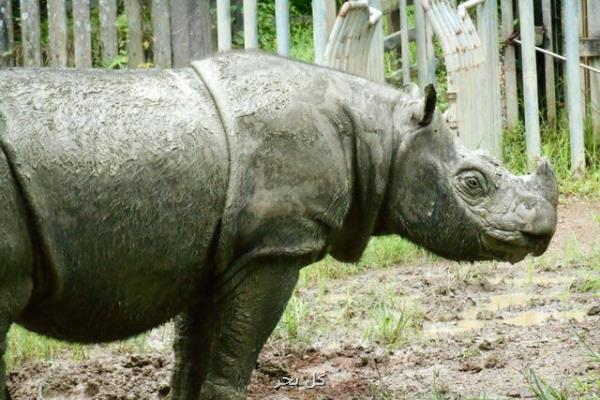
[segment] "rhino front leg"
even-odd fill
[[[242,400],[246,398],[246,388],[249,382],[260,351],[278,322],[292,293],[298,278],[299,267],[297,263],[286,261],[274,262],[270,261],[246,267],[251,271],[247,278],[213,307],[210,318],[204,313],[195,314],[203,320],[196,319],[190,314],[178,323],[179,331],[175,346],[176,354],[176,369],[174,373],[172,389],[172,400]]]

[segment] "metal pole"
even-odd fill
[[[277,51],[279,55],[286,56],[290,56],[290,48],[289,41],[290,37],[289,14],[289,0],[276,0],[275,4],[276,8],[276,33]]]
[[[244,0],[243,3],[244,32],[244,45],[246,49],[258,49],[258,34],[257,11],[257,0]]]
[[[515,50],[513,45],[509,43],[505,43],[504,48],[504,55],[503,59],[504,71],[504,82],[506,121],[506,126],[510,129],[514,128],[518,125],[519,117],[518,108],[517,79],[515,57]],[[512,1],[501,1],[502,25],[503,38],[506,42],[513,34],[514,27],[513,26],[514,19],[513,12],[513,6]]]
[[[535,162],[541,153],[540,129],[539,125],[538,104],[537,77],[535,51],[534,15],[533,4],[531,0],[519,0],[520,25],[522,45],[523,83],[526,137],[526,146],[529,163]]]
[[[579,68],[580,57],[579,52],[580,0],[563,0],[563,7],[564,13],[563,24],[565,43],[567,90],[567,95],[571,153],[571,171],[574,173],[581,173],[585,168],[585,157],[583,127],[583,103],[581,91],[581,72]]]
[[[428,73],[427,44],[424,9],[422,5],[422,0],[414,0],[415,14],[415,27],[416,33],[417,53],[418,75],[418,81],[420,86],[422,87],[428,83],[430,83]]]
[[[313,0],[312,3],[313,29],[313,37],[315,53],[315,61],[318,65],[322,63],[328,39],[326,29],[327,29],[326,10],[326,0]]]
[[[410,72],[411,62],[410,57],[409,46],[408,29],[407,6],[407,0],[400,0],[399,7],[400,18],[401,40],[401,47],[402,69],[403,84],[407,84],[411,81]]]
[[[227,51],[231,50],[232,41],[231,34],[231,15],[230,0],[217,0],[217,23],[218,45],[218,51]]]

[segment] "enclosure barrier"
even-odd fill
[[[584,99],[579,88],[584,87],[593,120],[594,130],[600,142],[600,47],[600,1],[581,0],[584,7],[579,9],[580,0],[518,0],[518,9],[513,11],[513,1],[501,1],[503,47],[500,52],[498,40],[498,0],[467,0],[456,7],[456,0],[375,0],[349,3],[363,3],[361,7],[347,6],[336,21],[335,0],[312,0],[312,19],[315,62],[369,76],[373,80],[384,80],[383,44],[386,50],[401,53],[399,69],[391,72],[390,77],[405,83],[414,80],[424,84],[436,80],[437,59],[435,55],[434,36],[442,49],[448,78],[448,110],[445,115],[451,127],[468,147],[485,149],[500,157],[502,112],[506,128],[514,128],[519,122],[519,90],[515,46],[521,46],[522,78],[527,151],[530,159],[536,159],[541,153],[538,90],[544,90],[546,120],[555,124],[558,86],[554,79],[564,69],[553,62],[556,57],[565,61],[571,149],[571,162],[574,172],[585,167],[583,132]],[[257,0],[216,0],[216,13],[211,14],[210,1],[182,0],[57,0],[0,0],[0,66],[21,65],[27,66],[84,67],[96,66],[137,68],[154,66],[164,68],[187,66],[191,60],[201,58],[217,50],[225,51],[240,46],[249,49],[260,48]],[[275,12],[276,51],[283,56],[290,56],[290,0],[272,0]],[[544,52],[544,88],[537,88],[536,51]],[[543,26],[534,26],[533,4],[541,5]],[[564,10],[563,27],[552,25],[560,8]],[[42,21],[47,22],[48,39],[42,47]],[[555,53],[564,31],[564,57]],[[151,37],[141,15],[151,14]],[[93,15],[99,15],[98,33],[91,19]],[[411,41],[416,46],[416,58],[411,60]],[[387,19],[387,36],[383,36],[383,19]],[[514,17],[519,18],[519,32],[515,31]],[[362,12],[350,17],[349,9]],[[587,72],[583,75],[577,65],[583,65]],[[501,98],[500,80],[503,84],[504,102]],[[580,28],[584,35],[579,41],[577,32]],[[502,52],[502,74],[498,71]],[[352,36],[361,32],[366,36]]]

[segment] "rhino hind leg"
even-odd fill
[[[260,351],[281,317],[298,279],[299,266],[288,262],[266,262],[246,267],[253,272],[233,290],[220,301],[214,304],[207,314],[206,304],[201,313],[188,313],[177,322],[178,333],[175,342],[176,363],[172,381],[172,400],[242,400],[246,398],[246,388],[249,382]]]
[[[31,240],[27,214],[18,185],[13,176],[9,163],[0,147],[0,358],[0,400],[10,399],[5,380],[5,373],[4,354],[7,348],[6,335],[12,323],[17,320],[29,301],[33,290],[33,246]],[[2,132],[2,121],[0,117],[0,135]]]

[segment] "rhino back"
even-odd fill
[[[228,153],[222,126],[211,98],[193,70],[135,72],[24,70],[3,72],[0,76],[0,111],[4,116],[7,128],[0,138],[0,143],[14,170],[31,213],[35,231],[40,238],[45,280],[36,284],[35,297],[21,321],[26,327],[62,338],[83,341],[109,340],[139,332],[168,319],[185,308],[201,283],[207,257],[224,206],[228,169]]]

